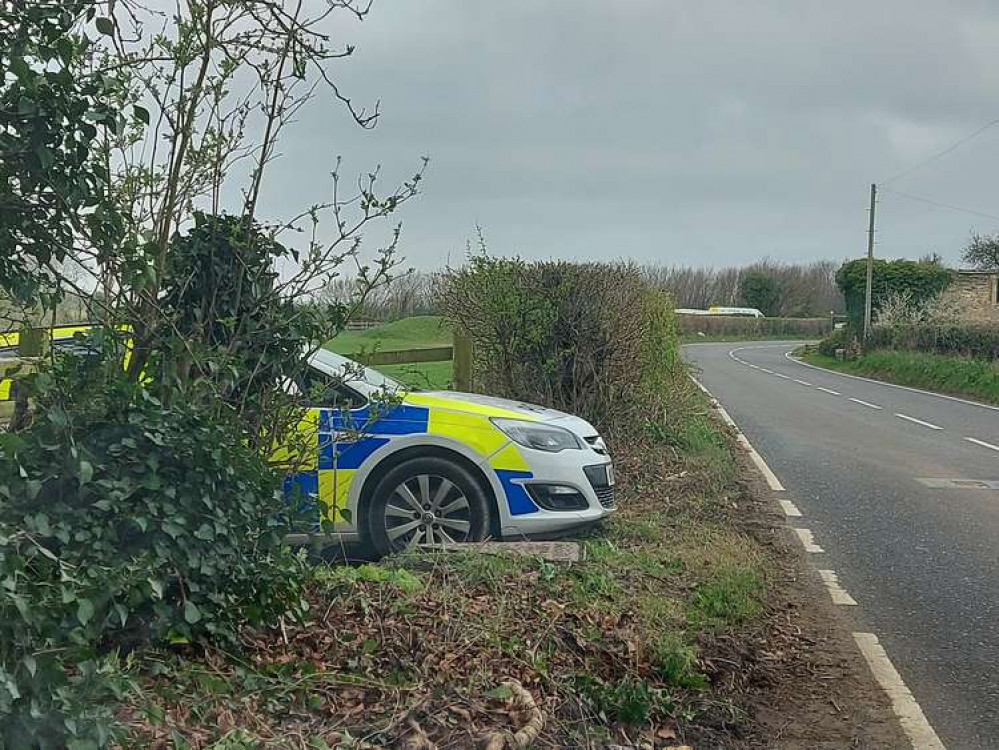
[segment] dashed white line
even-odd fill
[[[828,589],[834,604],[849,606],[856,606],[857,602],[843,589],[839,583],[837,574],[831,570],[819,570],[818,572],[827,589]]]
[[[818,390],[834,396],[841,396],[841,393],[831,389],[819,386],[818,385],[817,390]]]
[[[785,499],[780,499],[779,503],[786,516],[791,517],[802,517],[802,513],[793,502]]]
[[[771,374],[774,374],[776,377],[784,379],[789,380],[793,379],[789,376],[781,373],[777,373],[775,372]]]
[[[814,537],[812,531],[808,529],[798,528],[794,528],[794,531],[801,542],[806,552],[815,554],[824,553],[824,549],[814,541]]]
[[[972,443],[995,451],[999,451],[999,446],[971,437],[964,437],[965,440]]]
[[[876,680],[889,697],[893,710],[898,717],[901,726],[915,750],[947,750],[929,723],[918,703],[891,662],[885,651],[874,634],[857,632],[852,634],[860,650],[864,656]]]
[[[773,371],[766,368],[761,367],[758,369],[763,372],[769,374],[775,374]]]
[[[882,410],[883,407],[853,397],[849,397],[849,400],[864,406],[877,410]]]
[[[795,382],[804,386],[812,387],[812,384],[806,381],[798,379],[794,379]]]
[[[922,426],[934,430],[943,430],[943,428],[934,424],[922,420],[900,413],[895,413],[895,416],[899,418]]]
[[[790,351],[785,353],[785,358],[800,366],[845,378],[862,381],[889,388],[917,393],[935,398],[951,401],[994,411],[999,411],[999,406],[987,404],[975,401],[896,384],[870,378],[849,374],[810,364],[792,356]]]

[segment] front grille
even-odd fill
[[[599,501],[604,508],[610,509],[615,507],[615,500],[613,487],[605,487],[601,488],[594,488]]]

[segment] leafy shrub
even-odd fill
[[[894,295],[907,294],[914,305],[920,305],[936,298],[951,282],[952,272],[935,262],[915,261],[902,259],[889,261],[878,259],[873,261],[872,308],[875,313],[880,310],[883,304]],[[837,273],[836,282],[844,296],[848,315],[857,330],[862,328],[865,312],[867,259],[857,259],[844,263]]]
[[[201,636],[231,638],[241,623],[269,621],[303,612],[300,560],[284,547],[280,480],[226,421],[203,416],[182,402],[164,406],[140,387],[118,380],[82,380],[76,361],[73,366],[30,376],[26,381],[39,405],[35,422],[22,431],[0,435],[0,715],[0,746],[93,746],[106,739],[107,723],[99,710],[101,691],[113,686],[100,678],[100,657],[115,648],[128,649],[151,640],[186,642]]]
[[[883,348],[968,357],[989,361],[999,360],[999,325],[992,323],[979,323],[960,321],[950,321],[873,326],[867,341],[869,348]]]
[[[493,394],[539,403],[581,415],[598,425],[641,424],[651,408],[660,414],[669,389],[687,374],[679,354],[671,301],[667,294],[652,289],[635,267],[625,264],[588,263],[581,264],[558,261],[533,262],[478,254],[466,266],[446,271],[438,280],[438,295],[443,315],[451,325],[471,336],[475,352],[474,373],[477,386]]]
[[[581,693],[589,699],[597,712],[604,715],[609,721],[636,725],[645,723],[650,717],[668,714],[674,707],[671,699],[661,690],[655,688],[646,680],[628,677],[616,682],[602,682],[587,675],[578,677],[578,686]]]
[[[844,329],[838,329],[833,331],[830,335],[820,341],[817,346],[819,353],[825,356],[834,357],[837,350],[846,348],[848,341],[848,332]]]

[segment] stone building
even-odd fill
[[[960,317],[967,320],[999,322],[999,271],[957,270],[953,280],[943,293],[943,300],[955,309]]]

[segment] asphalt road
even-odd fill
[[[685,354],[701,371],[697,378],[717,397],[787,489],[780,495],[796,504],[803,517],[788,519],[794,527],[809,529],[824,552],[811,555],[817,569],[832,569],[857,604],[847,612],[857,630],[875,633],[947,749],[999,748],[999,409],[955,401],[809,368],[785,356],[801,342],[689,345]],[[995,482],[991,487],[963,481],[949,487],[921,480],[982,480]]]

